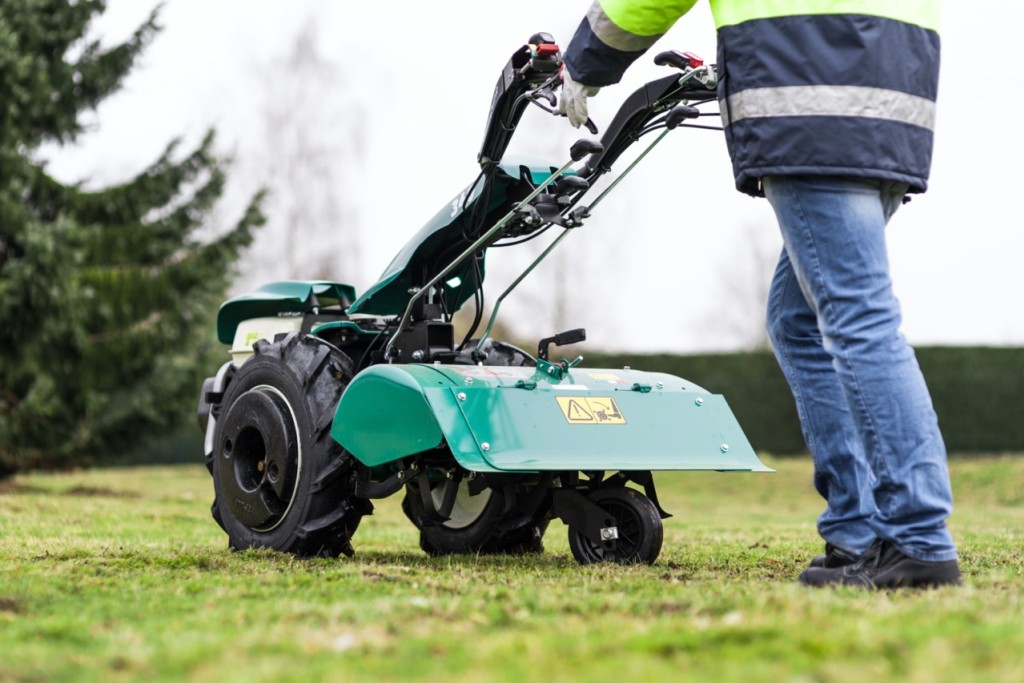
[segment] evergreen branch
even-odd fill
[[[137,322],[126,328],[91,334],[87,338],[91,344],[105,344],[113,341],[122,339],[143,332],[153,331],[165,317],[165,311],[153,311],[146,318]]]
[[[4,354],[0,367],[0,478],[30,466],[59,467],[90,462],[90,456],[137,438],[138,430],[155,433],[176,425],[201,378],[210,349],[217,348],[210,331],[214,311],[233,273],[233,265],[264,219],[260,209],[263,193],[255,195],[234,227],[212,240],[201,243],[197,236],[224,189],[226,160],[216,155],[212,130],[182,159],[179,140],[172,141],[156,161],[126,184],[93,193],[54,180],[29,156],[42,140],[67,141],[80,131],[79,114],[115,91],[158,29],[158,7],[126,42],[106,50],[99,41],[84,41],[90,21],[105,8],[105,0],[0,0],[0,348]]]
[[[179,138],[168,144],[160,158],[136,177],[124,184],[107,188],[99,192],[77,192],[65,197],[72,217],[81,224],[122,225],[144,222],[148,214],[166,207],[180,197],[188,185],[195,182],[206,172],[215,183],[213,187],[223,187],[223,173],[222,162],[212,153],[215,137],[212,129],[205,136],[198,147],[180,162],[173,162],[174,153],[180,144]]]

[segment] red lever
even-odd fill
[[[537,56],[545,58],[555,56],[559,51],[559,46],[555,44],[543,44],[535,46],[535,53]]]
[[[686,51],[681,54],[688,59],[688,63],[691,68],[696,68],[704,65],[704,60],[698,55],[692,52]]]

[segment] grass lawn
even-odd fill
[[[653,567],[579,566],[571,558],[561,522],[550,525],[544,555],[521,558],[490,557],[428,558],[418,550],[416,532],[400,512],[398,495],[379,504],[375,516],[365,519],[355,538],[355,559],[302,561],[269,552],[231,553],[208,511],[213,485],[202,466],[105,470],[19,477],[0,486],[0,681],[129,680],[252,681],[264,680],[593,681],[1024,681],[1024,457],[956,459],[952,464],[958,509],[950,524],[960,545],[966,588],[921,592],[883,593],[801,589],[794,578],[821,546],[813,525],[820,505],[811,487],[807,459],[766,459],[777,474],[661,474],[658,479],[662,503],[676,516],[666,521],[664,552]]]

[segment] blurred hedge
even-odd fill
[[[930,389],[948,450],[955,453],[1024,452],[1024,348],[970,347],[922,347],[915,351]],[[764,352],[695,355],[586,353],[585,367],[621,367],[627,365],[636,369],[664,372],[686,378],[712,392],[724,394],[756,451],[793,455],[805,451],[793,400],[772,353]]]

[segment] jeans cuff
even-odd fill
[[[922,552],[899,546],[894,544],[897,550],[913,559],[924,562],[942,562],[958,560],[958,553],[955,548],[951,550],[938,552]]]

